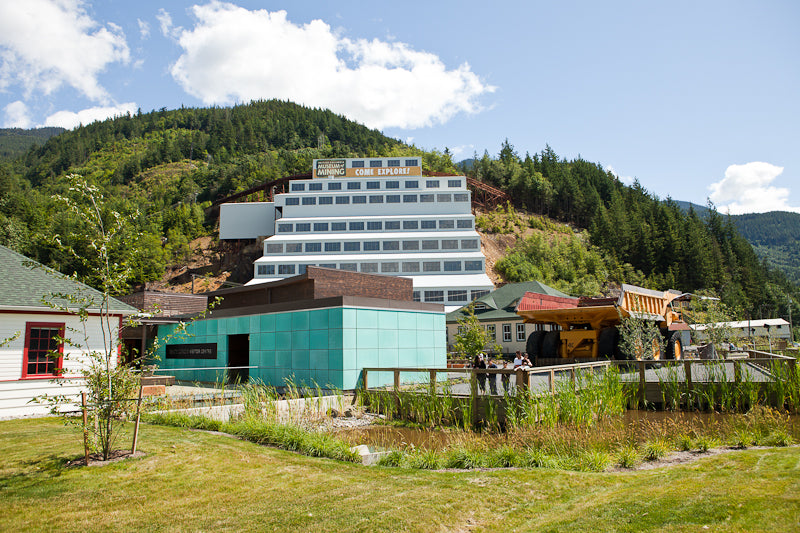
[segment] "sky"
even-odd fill
[[[602,165],[627,184],[636,180],[653,195],[705,205],[710,199],[723,214],[800,210],[800,2],[792,1],[537,1],[435,1],[260,1],[0,0],[0,127],[76,126],[116,115],[164,108],[222,106],[274,98],[327,109],[424,149],[451,150],[456,161],[487,153],[495,157],[507,138],[522,158],[550,146],[561,158],[579,157]]]

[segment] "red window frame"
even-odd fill
[[[50,367],[50,361],[41,361],[41,356],[51,351],[48,346],[42,344],[45,339],[52,339],[52,335],[48,337],[37,336],[32,338],[33,330],[49,329],[50,330],[58,330],[57,335],[63,339],[65,328],[65,323],[33,322],[28,322],[26,325],[25,341],[23,353],[22,378],[50,378],[60,376],[62,372],[63,358],[63,342],[59,343],[54,351],[59,353],[58,359],[51,359],[52,363],[52,370],[49,372],[40,372],[39,367],[44,366],[45,370]],[[29,365],[34,365],[34,373],[29,372]],[[30,361],[31,356],[35,357],[36,361]],[[37,342],[35,347],[31,344],[34,340]]]

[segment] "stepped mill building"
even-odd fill
[[[224,203],[220,205],[220,239],[248,239],[263,238],[263,256],[255,261],[253,278],[248,285],[272,281],[302,274],[309,265],[354,272],[404,277],[412,280],[414,301],[443,304],[448,312],[489,293],[494,287],[485,270],[485,261],[471,208],[472,199],[466,176],[423,176],[420,157],[389,157],[377,158],[314,159],[311,178],[288,179],[285,192],[275,194],[272,202]]]

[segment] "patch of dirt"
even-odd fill
[[[134,454],[127,450],[113,450],[108,460],[103,460],[102,454],[96,453],[89,455],[89,466],[101,466],[128,459],[142,457],[148,455],[144,452],[138,451]],[[85,459],[86,458],[83,457],[70,461],[65,465],[69,468],[86,466]]]

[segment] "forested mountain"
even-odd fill
[[[782,271],[794,283],[800,286],[800,213],[784,212],[769,212],[765,213],[737,215],[731,217],[738,230],[753,246],[757,254],[764,259],[766,263]]]
[[[47,128],[25,129],[16,128],[4,129],[0,129],[0,158],[12,158],[23,154],[34,145],[41,145],[48,139],[67,130],[63,128],[57,127],[45,127]]]
[[[0,160],[0,242],[63,272],[74,272],[92,284],[94,268],[63,252],[66,246],[89,258],[86,228],[53,197],[70,194],[68,175],[78,173],[106,197],[108,209],[132,218],[114,258],[131,266],[130,283],[160,279],[167,265],[187,263],[190,240],[214,232],[203,211],[212,201],[270,179],[310,170],[313,158],[412,155],[422,156],[425,171],[456,172],[448,152],[424,152],[325,110],[311,109],[281,101],[261,101],[229,108],[184,108],[126,115],[61,133],[16,158]],[[466,173],[509,192],[519,208],[569,224],[593,248],[590,254],[579,251],[579,240],[571,239],[558,246],[529,242],[512,251],[504,277],[537,276],[543,269],[528,268],[529,258],[549,246],[547,261],[559,268],[547,268],[548,275],[570,278],[587,291],[600,287],[583,273],[612,282],[634,282],[660,289],[671,287],[691,292],[714,291],[738,311],[754,316],[784,315],[788,292],[800,297],[785,277],[765,267],[728,218],[712,211],[706,218],[682,210],[676,203],[655,198],[637,183],[628,188],[598,164],[579,159],[563,160],[548,146],[540,153],[521,158],[507,140],[497,156],[475,157]]]

